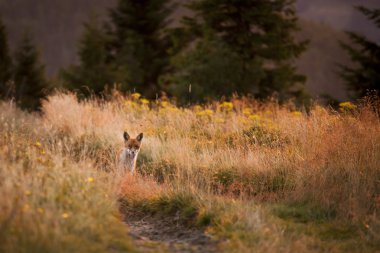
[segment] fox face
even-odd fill
[[[143,137],[143,133],[140,133],[135,139],[131,138],[127,132],[124,132],[123,137],[124,137],[125,145],[125,149],[126,155],[130,156],[131,158],[135,158],[140,150],[141,145]]]

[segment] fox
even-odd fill
[[[143,137],[143,133],[141,133],[135,138],[131,138],[129,134],[128,134],[125,130],[123,134],[124,142],[124,147],[120,153],[119,162],[120,167],[128,172],[134,173],[135,172],[137,157],[141,147]]]

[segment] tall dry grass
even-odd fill
[[[87,158],[81,158],[74,161],[68,151],[72,147],[69,139],[60,139],[51,129],[45,128],[39,115],[29,115],[18,110],[14,105],[2,103],[0,107],[0,234],[0,252],[127,252],[133,252],[133,247],[131,241],[126,235],[127,230],[121,221],[117,203],[115,181],[110,174],[94,169],[94,162]]]
[[[336,211],[338,216],[350,219],[359,219],[377,212],[380,193],[380,124],[379,119],[372,109],[364,104],[358,109],[345,109],[341,112],[315,105],[308,113],[296,111],[292,105],[279,106],[276,102],[261,103],[246,98],[220,103],[216,102],[202,107],[179,108],[165,100],[147,102],[138,98],[116,96],[111,102],[91,100],[79,103],[73,94],[59,94],[50,98],[43,106],[45,126],[77,140],[82,138],[90,141],[89,146],[109,146],[112,151],[122,145],[122,131],[127,130],[133,133],[144,132],[145,137],[138,165],[139,173],[156,176],[159,180],[213,194],[229,194],[259,199],[272,199],[285,198],[297,201],[308,201]],[[106,160],[111,160],[115,154],[111,152]]]
[[[169,213],[177,208],[185,208],[188,218],[198,214],[199,223],[212,224],[213,233],[231,237],[228,249],[250,252],[254,245],[258,251],[278,250],[283,252],[334,250],[336,246],[324,243],[322,248],[314,247],[318,240],[305,235],[295,238],[295,232],[284,232],[281,221],[271,218],[269,208],[258,209],[257,203],[284,203],[289,204],[298,203],[324,210],[335,220],[364,225],[364,237],[373,242],[379,240],[380,176],[380,125],[377,102],[362,102],[359,107],[345,105],[338,111],[315,104],[307,111],[297,111],[292,104],[280,105],[274,101],[259,102],[248,98],[235,98],[228,102],[216,101],[207,105],[179,108],[165,98],[149,101],[135,94],[125,97],[115,93],[112,99],[106,101],[93,99],[79,102],[74,94],[61,93],[49,97],[43,104],[41,118],[28,116],[6,110],[2,112],[3,124],[12,124],[12,130],[2,132],[10,136],[2,145],[3,152],[22,150],[12,138],[32,142],[38,139],[51,155],[54,173],[65,173],[66,183],[75,185],[72,195],[83,203],[83,195],[73,193],[82,191],[83,181],[74,182],[73,178],[85,178],[94,173],[108,190],[129,200],[134,205],[143,202],[146,210],[170,205]],[[133,177],[120,175],[116,168],[118,152],[123,143],[122,134],[125,129],[133,136],[144,131],[144,139],[137,166],[139,176]],[[10,160],[7,153],[8,167],[13,167],[19,160]],[[102,198],[103,190],[94,194],[97,203]],[[22,122],[10,120],[16,113]],[[91,164],[78,170],[73,167]],[[91,208],[94,200],[87,200]],[[32,159],[38,159],[38,155],[34,154]],[[10,178],[20,178],[19,174]]]

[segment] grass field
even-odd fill
[[[31,114],[19,111],[11,102],[3,102],[0,106],[0,248],[0,252],[138,252],[139,248],[127,234],[127,227],[121,219],[126,212],[150,215],[157,218],[174,217],[186,227],[195,227],[220,240],[219,251],[231,252],[380,252],[380,142],[379,99],[369,98],[357,104],[343,103],[338,111],[315,104],[307,110],[298,110],[291,102],[281,106],[275,101],[259,102],[249,98],[237,98],[184,108],[177,107],[165,97],[152,102],[135,93],[125,97],[115,92],[108,101],[94,99],[79,102],[73,94],[60,93],[49,97],[43,104],[41,114]],[[125,129],[133,136],[144,132],[143,145],[138,159],[136,176],[124,175],[116,169],[118,151],[123,145],[122,133]]]

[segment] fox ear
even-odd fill
[[[137,141],[141,142],[143,138],[143,133],[140,133],[136,138]]]
[[[124,132],[123,136],[125,141],[128,141],[130,138],[129,134],[126,132]]]

